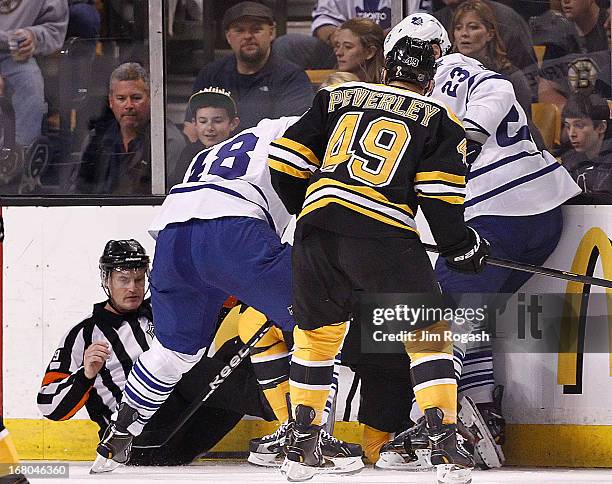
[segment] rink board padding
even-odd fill
[[[612,426],[544,425],[508,425],[508,443],[504,448],[508,465],[548,467],[612,467]],[[45,460],[88,461],[93,460],[98,439],[96,426],[93,422],[85,420],[74,420],[63,422],[21,419],[10,419],[6,422],[22,460]],[[249,440],[273,431],[276,427],[275,423],[253,420],[243,420],[211,451],[217,454],[233,454],[247,451]],[[362,430],[357,422],[337,422],[334,433],[339,438],[360,443]]]

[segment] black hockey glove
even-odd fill
[[[446,265],[452,270],[464,273],[477,273],[483,270],[485,266],[485,261],[490,252],[490,245],[486,239],[480,237],[478,233],[472,228],[467,226],[469,237],[465,244],[461,248],[456,250],[451,253],[446,253],[442,255],[446,260]]]

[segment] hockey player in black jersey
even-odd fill
[[[320,420],[331,382],[333,360],[345,337],[354,292],[426,294],[436,299],[440,293],[429,259],[419,239],[414,218],[419,205],[428,219],[433,235],[450,268],[475,273],[483,268],[489,245],[464,223],[462,206],[465,195],[465,135],[461,123],[445,105],[422,95],[431,89],[436,66],[430,44],[407,37],[398,42],[385,59],[384,86],[355,82],[320,90],[309,110],[272,145],[269,160],[274,185],[290,213],[298,213],[293,256],[294,313],[298,326],[294,331],[295,347],[290,370],[290,392],[295,423],[288,437],[287,457],[282,469],[289,480],[305,480],[326,469],[320,442]],[[455,434],[457,397],[452,361],[452,342],[439,338],[407,340],[404,347],[409,356],[416,398],[425,415],[439,482],[470,483],[473,459],[457,442]],[[450,328],[448,321],[418,322],[407,329],[441,335]]]

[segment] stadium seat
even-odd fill
[[[538,66],[542,68],[542,65],[546,49],[546,45],[534,45],[533,48],[538,62]]]
[[[561,119],[560,111],[558,106],[552,103],[542,103],[538,102],[531,105],[532,120],[540,131],[546,145],[550,150],[560,143]]]

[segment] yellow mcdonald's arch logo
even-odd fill
[[[566,292],[566,297],[560,331],[560,343],[557,372],[559,385],[565,385],[564,393],[581,393],[582,383],[583,350],[586,327],[586,318],[590,286],[577,282],[570,281],[567,285]],[[597,261],[600,260],[605,279],[612,279],[612,244],[605,232],[600,227],[593,227],[586,232],[579,244],[570,271],[577,274],[593,275]],[[610,377],[612,373],[612,289],[606,287],[606,295],[608,311],[608,342],[610,366],[609,365]]]

